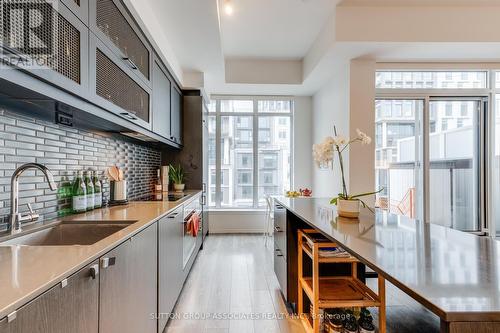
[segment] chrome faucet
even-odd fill
[[[30,211],[30,213],[24,215],[19,212],[18,201],[19,203],[19,178],[25,170],[34,168],[39,170],[43,172],[49,184],[50,189],[53,191],[57,190],[57,186],[55,182],[52,174],[46,166],[36,163],[28,163],[21,166],[15,170],[12,176],[11,181],[11,212],[10,219],[11,229],[11,233],[17,233],[21,232],[21,223],[26,221],[33,222],[39,219],[39,215],[33,212],[30,204],[27,204]]]

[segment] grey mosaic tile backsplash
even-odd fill
[[[123,169],[128,183],[128,197],[133,198],[148,193],[153,189],[157,170],[161,163],[161,154],[159,150],[132,143],[117,137],[102,133],[93,133],[21,116],[0,108],[0,230],[5,229],[10,211],[10,187],[11,176],[14,170],[21,165],[28,162],[37,162],[45,165],[50,169],[59,185],[68,177],[72,180],[76,171],[93,169],[102,174],[110,165],[116,165]],[[42,173],[34,170],[26,170],[20,178],[20,212],[27,211],[26,203],[31,203],[33,208],[45,219],[57,217],[59,210],[70,205],[69,201],[59,200],[56,192],[51,191]],[[106,179],[104,183],[104,198],[109,198],[109,183]]]

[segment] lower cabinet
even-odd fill
[[[5,317],[0,323],[0,332],[5,333],[66,333],[70,332],[75,333],[98,333],[98,312],[99,280],[98,276],[99,268],[97,261],[82,269],[61,283],[55,286],[22,307],[13,316],[12,314],[10,323]]]
[[[99,314],[99,333],[151,333],[156,332],[157,324],[154,316],[157,308],[157,226],[155,223],[106,254],[100,260],[101,271],[100,275]]]
[[[184,282],[183,269],[183,207],[181,206],[170,214],[158,221],[158,272],[159,276],[158,287],[158,333],[162,333],[168,321],[168,314],[171,313],[178,298]]]

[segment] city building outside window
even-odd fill
[[[210,171],[208,203],[210,207],[224,209],[243,209],[265,207],[265,195],[280,195],[291,188],[292,134],[293,101],[291,99],[272,97],[241,97],[214,96],[208,108],[209,116],[209,165]]]

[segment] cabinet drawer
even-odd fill
[[[130,73],[130,69],[122,62],[101,42],[94,36],[91,40],[91,62],[95,60],[95,68],[92,72],[93,93],[101,106],[130,121],[150,130],[151,128],[151,89],[142,82],[138,80]]]
[[[65,284],[59,283],[44,293],[20,308],[16,312],[16,317],[10,323],[5,320],[0,322],[0,332],[5,333],[66,333],[70,332],[75,333],[98,333],[98,296],[99,292],[98,263],[94,262],[65,280]],[[93,278],[91,270],[94,270]]]
[[[280,250],[285,259],[287,256],[287,244],[286,240],[287,234],[286,229],[286,209],[279,204],[275,204],[274,209],[274,231],[273,233],[275,242]]]
[[[88,28],[60,1],[51,2],[40,1],[35,4],[31,2],[11,4],[15,10],[4,9],[4,16],[11,24],[4,24],[4,29],[0,29],[0,38],[3,42],[3,53],[10,58],[9,62],[12,66],[29,73],[50,83],[81,96],[88,96]],[[33,11],[40,13],[41,23],[36,30],[25,31],[24,20],[21,15],[25,16]],[[26,42],[26,35],[37,39],[36,46]]]
[[[285,299],[287,299],[287,264],[286,260],[277,244],[275,242],[274,247],[274,270],[282,292]]]
[[[90,27],[94,32],[113,52],[126,61],[136,70],[136,74],[150,86],[152,55],[151,48],[134,21],[130,16],[126,8],[118,0],[90,0]]]

